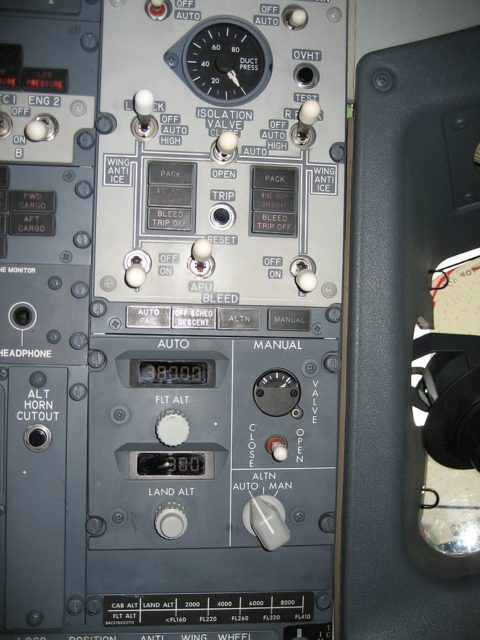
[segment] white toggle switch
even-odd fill
[[[193,243],[191,252],[194,260],[201,263],[205,262],[211,258],[213,251],[212,243],[206,238],[199,238]]]
[[[272,444],[272,456],[276,461],[281,462],[285,461],[288,456],[288,448],[286,444],[280,442],[276,442]]]
[[[167,411],[159,416],[156,423],[155,430],[156,437],[166,446],[174,447],[178,446],[186,441],[189,435],[190,431],[189,423],[186,417],[182,412],[173,409]]]
[[[151,5],[156,9],[160,9],[165,6],[165,0],[150,0]]]
[[[309,269],[301,269],[294,278],[299,289],[305,293],[312,292],[317,287],[318,283],[317,277],[313,271]]]
[[[28,139],[33,142],[38,142],[47,140],[48,135],[49,131],[47,124],[42,120],[32,120],[26,125],[25,130],[25,134]]]
[[[237,134],[232,131],[225,131],[221,133],[216,142],[216,147],[219,153],[223,155],[230,155],[234,153],[237,149],[238,145],[238,138]]]
[[[285,437],[280,435],[274,435],[267,439],[266,445],[266,449],[269,454],[278,462],[282,462],[286,460],[288,456],[288,445],[287,441]]]
[[[295,8],[288,17],[287,21],[290,27],[294,29],[298,29],[304,27],[307,22],[308,16],[307,12],[301,8]]]
[[[299,111],[298,118],[300,124],[310,127],[314,125],[317,121],[321,111],[321,107],[319,101],[312,99],[310,99],[303,103]]]
[[[146,280],[146,272],[142,265],[137,263],[132,263],[128,268],[125,273],[125,280],[127,285],[132,288],[136,289],[142,287]]]
[[[256,535],[263,547],[268,551],[273,551],[287,543],[290,539],[290,532],[285,523],[286,514],[282,503],[275,497],[268,495],[259,495],[251,498],[244,507],[242,518],[243,523],[246,528],[252,535]]]
[[[138,116],[151,116],[154,110],[154,103],[155,101],[153,93],[147,89],[141,89],[135,93],[133,100],[133,106],[134,110]]]

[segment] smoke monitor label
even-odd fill
[[[154,626],[158,625],[236,623],[307,622],[313,620],[314,597],[312,592],[286,592],[273,594],[269,593],[216,594],[208,595],[199,594],[162,596],[163,595],[108,596],[104,597],[104,626]]]

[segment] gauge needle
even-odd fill
[[[239,88],[241,88],[240,82],[239,81],[234,70],[230,70],[227,74],[228,78]]]

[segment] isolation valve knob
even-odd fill
[[[220,164],[224,164],[232,162],[237,157],[238,149],[238,137],[236,133],[232,131],[223,131],[213,144],[211,150],[212,158]]]
[[[302,269],[295,275],[295,280],[298,287],[301,291],[305,293],[309,293],[316,289],[318,284],[318,280],[316,274],[310,269]]]
[[[211,258],[213,251],[212,243],[206,238],[199,238],[193,243],[191,253],[194,260],[201,263],[205,262]]]
[[[225,131],[221,133],[216,142],[216,146],[218,150],[221,154],[228,155],[234,153],[238,146],[238,136],[232,131]]]
[[[299,29],[305,26],[308,19],[308,15],[306,11],[302,8],[296,8],[288,15],[287,20],[288,25],[293,29]]]
[[[28,139],[33,142],[38,142],[47,140],[48,135],[49,131],[47,124],[42,120],[36,120],[38,119],[30,121],[25,128],[25,134]]]
[[[157,420],[155,428],[156,437],[166,446],[175,447],[180,445],[186,441],[189,435],[190,431],[189,423],[186,417],[182,412],[175,410],[169,410],[162,414],[161,414]]]
[[[156,532],[162,537],[168,540],[173,540],[182,536],[186,531],[188,524],[188,519],[184,509],[179,503],[167,503],[167,504],[159,507],[156,512],[154,524]]]
[[[280,501],[275,497],[268,495],[258,495],[251,498],[246,504],[243,511],[242,518],[243,523],[246,528],[252,535],[256,535],[263,547],[268,551],[273,551],[279,548],[285,544],[290,540],[290,532],[285,523],[286,514],[285,509]]]
[[[135,289],[140,288],[145,283],[146,279],[146,272],[142,265],[138,263],[132,263],[128,268],[125,273],[125,281],[128,286]]]

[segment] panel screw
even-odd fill
[[[63,176],[63,180],[67,182],[72,182],[75,178],[75,173],[74,171],[69,169],[64,172],[62,178]]]
[[[337,323],[341,321],[342,317],[342,308],[338,305],[331,305],[331,306],[327,308],[325,315],[327,320],[332,323]]]
[[[108,275],[101,278],[100,282],[100,286],[104,291],[109,292],[113,291],[116,287],[117,286],[117,282],[115,278],[112,276]]]
[[[78,282],[73,283],[71,287],[71,292],[73,297],[77,299],[82,299],[89,295],[89,286],[86,282],[80,281],[76,281]]]
[[[129,420],[130,416],[130,412],[128,408],[120,405],[117,405],[111,408],[110,415],[112,421],[118,424],[124,424]]]
[[[95,300],[91,302],[89,309],[91,315],[96,318],[102,317],[106,313],[107,309],[107,307],[106,303],[101,300]]]
[[[90,234],[84,231],[80,231],[75,233],[73,237],[73,241],[76,247],[81,249],[88,248],[91,243],[91,238]]]
[[[99,536],[106,532],[106,524],[102,517],[96,516],[92,516],[87,519],[85,527],[88,534],[92,536]]]
[[[86,398],[88,393],[87,387],[81,383],[76,383],[70,387],[69,394],[70,398],[75,401],[80,401]]]
[[[335,517],[333,513],[326,513],[321,516],[319,521],[320,529],[325,533],[330,533],[328,534],[334,533],[335,529]]]
[[[93,135],[88,131],[83,131],[78,134],[76,138],[76,142],[79,147],[84,150],[88,150],[92,148],[95,143],[95,139]]]
[[[165,61],[170,68],[175,68],[179,63],[179,59],[178,57],[175,53],[171,52],[167,53],[165,57]]]
[[[314,323],[312,326],[312,333],[315,335],[321,335],[323,332],[323,327],[321,323]]]
[[[47,282],[48,286],[51,290],[58,290],[62,287],[63,283],[62,279],[58,276],[51,276],[48,280]]]
[[[344,144],[340,143],[335,143],[330,147],[329,154],[332,160],[337,163],[342,163],[345,158],[345,148]]]
[[[73,257],[72,253],[70,251],[66,250],[65,250],[61,252],[60,256],[60,260],[64,263],[69,263],[72,261]]]
[[[114,317],[109,320],[109,326],[112,330],[116,330],[120,329],[122,325],[121,321],[118,317]]]
[[[112,523],[116,525],[120,525],[124,523],[126,521],[127,517],[126,512],[122,509],[116,509],[111,515],[111,519]]]
[[[464,196],[464,201],[467,202],[471,202],[474,200],[474,196],[473,193],[469,192],[466,192]]]
[[[87,199],[92,195],[93,191],[93,187],[91,183],[85,180],[83,180],[78,182],[75,186],[75,192],[77,196],[83,199]]]
[[[68,614],[74,616],[78,615],[83,612],[84,608],[84,599],[80,596],[72,596],[68,601],[66,605],[66,610]]]
[[[100,613],[102,609],[102,603],[100,599],[95,597],[94,597],[87,599],[86,606],[86,611],[88,615],[96,615]]]
[[[35,627],[39,626],[42,623],[43,619],[43,613],[40,611],[36,610],[33,610],[29,611],[26,617],[27,624],[30,626]]]
[[[320,592],[316,595],[316,599],[315,597],[317,607],[322,611],[326,611],[327,610],[331,607],[332,603],[332,602],[331,598],[329,594],[325,592]]]
[[[0,367],[0,381],[4,381],[7,380],[8,376],[8,369],[4,367]]]
[[[305,521],[306,517],[306,515],[304,511],[300,509],[295,509],[291,512],[290,516],[291,520],[297,523],[301,523]]]
[[[72,348],[76,350],[80,350],[86,347],[88,342],[88,338],[84,333],[80,332],[76,332],[70,336],[69,343]]]
[[[83,49],[88,52],[93,52],[98,48],[99,44],[98,39],[94,33],[88,32],[82,35],[80,42]]]
[[[3,516],[5,513],[5,507],[4,505],[0,505],[0,516]]]
[[[41,371],[34,371],[30,376],[29,380],[31,385],[35,388],[42,388],[46,383],[47,379],[45,374]]]
[[[57,330],[50,330],[47,334],[46,336],[47,340],[50,344],[57,344],[60,342],[61,338],[61,333]]]
[[[95,125],[97,132],[103,135],[107,135],[111,133],[115,130],[117,125],[116,120],[111,114],[100,114],[97,119]]]
[[[394,83],[393,78],[390,72],[384,69],[376,71],[373,75],[372,80],[374,87],[380,92],[387,92],[391,90]]]
[[[304,362],[302,366],[302,371],[305,375],[310,377],[315,375],[318,371],[319,367],[318,363],[314,360],[313,359],[309,359]]]
[[[459,118],[456,118],[453,124],[453,126],[454,130],[459,131],[460,131],[464,130],[467,124],[467,123],[466,119],[462,117],[457,117]]]
[[[89,366],[95,369],[98,369],[104,366],[106,362],[106,358],[105,354],[101,351],[97,350],[93,350],[89,352],[87,359]]]
[[[337,373],[341,368],[341,359],[336,353],[326,354],[321,362],[326,370],[331,373]]]

